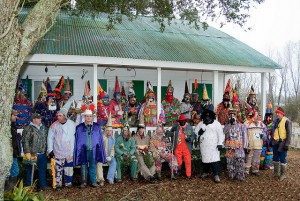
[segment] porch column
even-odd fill
[[[260,107],[262,120],[264,117],[265,112],[266,108],[266,104],[267,88],[266,84],[267,86],[267,73],[265,72],[263,73],[261,73],[261,105]]]
[[[97,91],[97,83],[98,85],[97,79],[98,81],[97,76],[97,64],[93,64],[93,101],[96,107],[97,107],[97,94],[98,96]]]
[[[219,82],[218,71],[213,71],[213,95],[212,100],[213,98],[213,104],[215,108],[218,104],[218,98],[219,88],[218,90]]]
[[[157,68],[157,119],[158,121],[161,110],[161,68]]]

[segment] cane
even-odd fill
[[[52,185],[53,189],[56,189],[56,182],[55,167],[55,158],[51,158],[51,169],[52,177],[53,181],[52,179]]]
[[[31,176],[31,187],[33,185],[34,173],[34,163],[32,163],[32,167]]]
[[[174,153],[173,155],[174,151],[174,148],[175,144],[174,146],[175,142],[175,132],[174,130],[173,135],[172,149],[171,154],[172,154],[171,157],[171,179],[172,181],[172,177],[174,173],[173,170],[174,166],[173,168],[173,161]]]

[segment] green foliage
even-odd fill
[[[122,23],[122,17],[127,16],[129,20],[134,20],[138,15],[147,16],[152,16],[154,21],[156,21],[160,26],[160,31],[163,32],[167,24],[170,24],[172,19],[179,18],[186,21],[182,22],[192,26],[196,29],[200,29],[200,24],[204,30],[208,27],[207,21],[218,19],[221,27],[225,24],[231,22],[239,25],[243,27],[249,17],[249,9],[255,5],[253,4],[261,4],[265,0],[247,0],[239,1],[217,0],[179,0],[175,1],[163,0],[105,0],[76,0],[76,6],[72,8],[71,3],[70,5],[71,0],[63,0],[62,9],[69,10],[71,15],[81,16],[88,15],[95,17],[100,13],[104,13],[108,14],[108,21],[106,27],[109,30],[114,28],[114,24],[118,23]],[[39,0],[26,0],[24,7],[33,7]]]
[[[34,186],[28,187],[24,187],[23,185],[23,181],[21,181],[18,186],[14,188],[13,192],[11,192],[5,193],[4,198],[6,200],[23,201],[43,201],[45,200],[41,192],[37,195],[37,194],[33,192]]]

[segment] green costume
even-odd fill
[[[123,135],[122,135],[118,137],[117,137],[115,145],[116,158],[117,162],[117,179],[119,180],[121,179],[122,169],[125,170],[124,168],[127,168],[129,165],[130,167],[130,174],[132,179],[136,179],[137,177],[137,172],[138,162],[135,156],[136,146],[134,139],[132,138],[127,139],[123,137]]]

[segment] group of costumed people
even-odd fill
[[[72,186],[74,166],[80,166],[81,182],[80,188],[85,188],[89,182],[92,187],[103,186],[105,182],[103,171],[104,164],[108,165],[108,172],[106,178],[108,183],[121,182],[124,171],[130,168],[130,177],[132,181],[136,181],[138,177],[138,171],[149,183],[161,178],[162,163],[166,161],[170,168],[170,177],[173,179],[182,174],[184,163],[185,175],[190,179],[192,172],[192,150],[194,141],[198,141],[203,165],[202,179],[208,177],[212,168],[214,182],[220,182],[220,151],[225,147],[226,153],[227,167],[230,179],[245,180],[246,175],[252,173],[259,176],[259,169],[270,169],[273,158],[274,170],[274,176],[278,176],[282,181],[285,177],[287,152],[291,137],[291,123],[284,115],[283,109],[279,108],[275,111],[277,119],[273,122],[272,104],[268,103],[265,118],[261,120],[255,93],[252,86],[247,101],[240,101],[237,89],[232,89],[230,79],[227,83],[222,101],[217,107],[215,112],[205,86],[203,84],[203,96],[200,102],[196,92],[198,85],[195,80],[193,93],[190,95],[186,81],[184,94],[182,102],[173,96],[174,89],[170,80],[166,92],[166,97],[162,101],[161,108],[157,108],[156,97],[150,82],[148,81],[144,100],[139,103],[135,95],[133,84],[130,84],[128,98],[123,87],[121,92],[117,76],[112,101],[98,82],[98,89],[97,105],[93,103],[93,98],[90,94],[90,83],[86,80],[83,99],[76,102],[72,96],[69,79],[65,80],[63,75],[52,92],[49,77],[42,85],[38,99],[33,108],[26,92],[26,79],[24,85],[19,79],[12,115],[12,129],[14,149],[19,150],[14,153],[14,158],[10,176],[8,182],[14,182],[19,172],[16,158],[20,156],[20,136],[16,134],[16,129],[24,129],[22,135],[22,144],[24,153],[23,160],[26,170],[26,176],[25,185],[29,186],[33,184],[35,170],[38,169],[39,185],[41,189],[49,188],[47,184],[46,172],[48,157],[51,161],[52,179],[52,187],[60,189],[64,185],[68,187]],[[157,127],[154,135],[146,133],[146,127]],[[121,128],[121,135],[114,136],[112,131],[117,128]],[[131,127],[137,127],[136,133],[131,131]],[[63,87],[65,91],[61,94]]]

